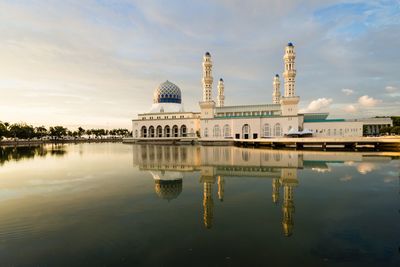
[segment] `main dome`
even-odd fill
[[[163,83],[162,83],[155,89],[153,97],[153,103],[181,103],[181,92],[180,88],[176,85],[172,83],[167,80]]]

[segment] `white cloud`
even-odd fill
[[[330,104],[334,101],[330,98],[328,99],[326,98],[319,98],[319,99],[311,101],[311,102],[306,109],[301,110],[301,112],[315,112],[319,111],[323,108],[326,108],[330,106]]]
[[[341,91],[346,95],[348,96],[353,94],[355,92],[351,89],[342,89]]]
[[[377,105],[378,103],[382,102],[382,101],[378,99],[374,99],[373,97],[369,97],[368,95],[363,95],[365,96],[361,96],[358,100],[358,102],[361,106],[366,107],[373,107]]]
[[[343,110],[348,113],[353,113],[357,112],[357,107],[355,105],[351,104],[349,105],[346,106],[346,108],[345,106]]]
[[[397,87],[391,86],[386,86],[385,89],[388,93],[392,93],[397,91],[399,89]]]

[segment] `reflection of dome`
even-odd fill
[[[154,92],[153,99],[153,103],[181,103],[181,91],[179,87],[172,83],[167,80],[163,83],[158,86]]]
[[[177,180],[155,180],[155,190],[157,194],[160,198],[165,199],[169,201],[178,197],[182,191],[182,186],[183,182],[182,178]]]

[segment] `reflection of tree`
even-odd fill
[[[0,165],[2,165],[8,161],[18,161],[24,159],[32,158],[37,157],[43,157],[49,154],[53,156],[63,156],[66,152],[63,145],[54,145],[49,149],[44,146],[26,146],[4,147],[0,147]]]

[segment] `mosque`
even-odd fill
[[[296,55],[293,43],[288,43],[284,50],[283,93],[281,95],[281,77],[277,74],[273,77],[272,86],[272,103],[249,105],[225,106],[225,88],[223,78],[219,79],[217,87],[218,91],[216,102],[213,98],[213,77],[212,72],[213,64],[210,52],[206,52],[203,58],[203,75],[202,79],[203,91],[203,97],[199,104],[200,112],[185,111],[183,106],[181,89],[176,85],[168,80],[158,86],[154,92],[153,103],[149,112],[138,114],[138,118],[132,121],[134,141],[183,141],[217,142],[244,139],[278,138],[290,134],[307,134],[317,137],[355,137],[364,136],[366,127],[372,133],[378,133],[380,128],[393,125],[391,119],[387,118],[356,120],[328,119],[328,113],[299,113],[298,106],[300,98],[296,93],[296,68],[295,63]]]

